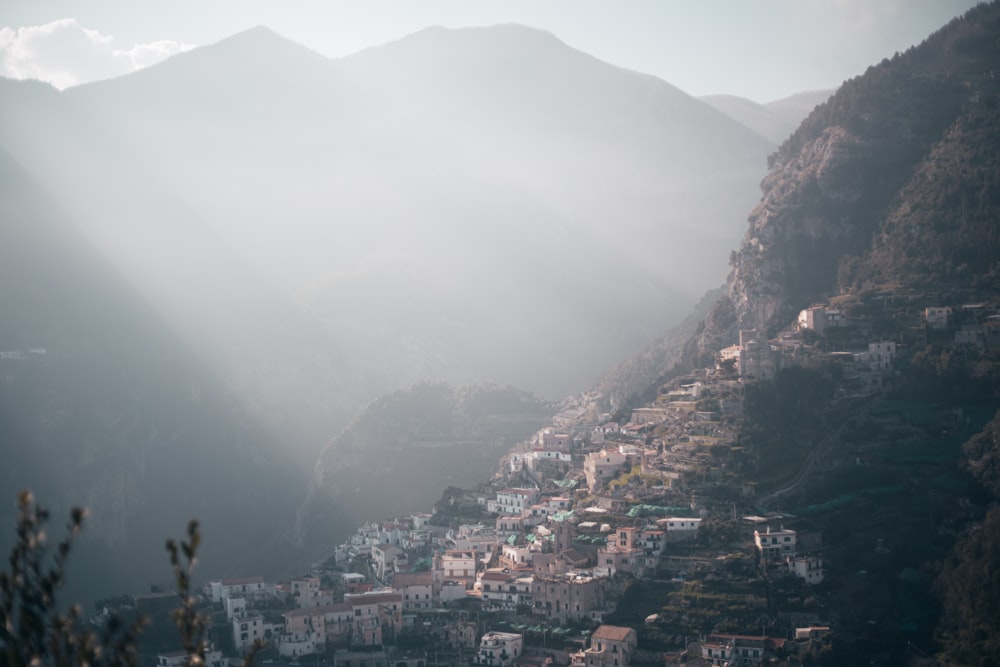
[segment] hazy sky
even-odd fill
[[[765,102],[803,90],[833,88],[883,58],[909,47],[975,4],[972,0],[363,0],[305,0],[282,2],[259,0],[45,0],[1,0],[0,5],[0,73],[8,77],[46,79],[61,87],[131,71],[193,46],[211,43],[256,25],[266,25],[285,36],[329,56],[339,56],[397,39],[431,25],[461,27],[513,22],[546,29],[570,45],[616,65],[653,74],[694,95],[729,93]]]

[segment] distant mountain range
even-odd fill
[[[1,82],[0,143],[21,163],[119,270],[222,377],[272,417],[285,412],[281,427],[305,463],[324,440],[374,395],[422,380],[510,382],[555,398],[585,386],[598,372],[678,319],[705,289],[718,285],[774,144],[659,79],[607,65],[535,29],[509,25],[465,30],[433,29],[333,62],[260,27],[130,75],[58,92],[30,82]]]
[[[609,66],[538,30],[511,25],[467,30],[432,29],[334,62],[260,27],[123,77],[59,91],[38,82],[0,80],[0,138],[4,175],[0,345],[17,365],[3,395],[3,494],[29,484],[57,508],[78,502],[94,506],[93,554],[111,549],[137,567],[127,572],[107,557],[109,587],[152,577],[157,557],[135,550],[178,529],[194,513],[225,543],[221,556],[255,538],[246,520],[277,539],[301,500],[305,480],[326,443],[375,397],[422,380],[514,384],[553,397],[570,393],[679,318],[705,289],[718,285],[774,143],[657,78]],[[45,348],[45,363],[20,364],[23,350]],[[341,436],[323,456],[320,468],[333,471]],[[323,495],[347,498],[326,477]]]
[[[801,92],[785,98],[762,104],[741,97],[730,95],[711,95],[698,98],[775,144],[781,144],[816,106],[826,101],[834,91],[830,90]]]

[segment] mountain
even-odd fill
[[[82,576],[73,577],[71,594],[79,598],[140,591],[169,577],[169,564],[160,547],[165,536],[179,533],[192,516],[198,516],[212,535],[202,556],[206,576],[233,568],[279,568],[272,560],[296,500],[295,472],[252,416],[244,412],[191,350],[163,324],[154,311],[77,230],[71,218],[50,204],[48,196],[7,153],[0,152],[0,342],[0,450],[3,454],[0,491],[5,499],[0,516],[4,540],[13,535],[15,493],[29,487],[57,519],[77,504],[91,510],[75,564]]]
[[[420,508],[428,512],[446,486],[471,487],[493,476],[499,458],[541,428],[556,411],[556,406],[518,389],[495,386],[478,386],[455,389],[439,384],[421,384],[407,390],[385,395],[373,402],[327,445],[318,461],[309,484],[308,498],[299,511],[298,537],[311,553],[323,554],[338,543],[337,539],[365,520],[407,515]]]
[[[758,462],[751,481],[770,494],[757,497],[758,508],[788,512],[801,527],[823,533],[823,559],[831,563],[821,603],[839,637],[830,664],[853,664],[865,659],[900,665],[933,652],[943,665],[994,661],[1000,628],[990,612],[1000,595],[996,579],[984,574],[996,565],[998,552],[995,471],[1000,374],[994,323],[1000,296],[1000,179],[1000,92],[993,74],[1000,69],[1000,2],[991,2],[969,11],[912,49],[880,63],[848,81],[804,120],[770,159],[760,198],[738,251],[733,253],[727,288],[688,344],[686,367],[713,365],[720,348],[737,343],[743,331],[755,331],[771,344],[763,349],[781,361],[773,381],[747,382],[743,392],[746,419],[739,437]],[[863,360],[874,344],[896,349],[890,372],[879,378],[880,389],[856,394],[849,383],[865,370],[843,359]],[[798,312],[818,303],[855,325],[793,334]],[[927,308],[947,308],[947,323],[938,327],[925,316]]]
[[[799,92],[792,95],[765,103],[764,106],[773,113],[787,119],[790,123],[790,130],[797,128],[801,121],[806,117],[818,106],[828,100],[835,90],[829,89],[825,90],[816,90]],[[784,136],[779,139],[778,143],[782,142],[791,132],[786,132]]]
[[[923,290],[931,294],[952,289],[973,296],[979,289],[990,295],[998,248],[995,220],[996,183],[988,156],[996,143],[995,92],[987,73],[997,63],[998,53],[986,35],[995,22],[993,8],[970,13],[907,52],[870,68],[865,74],[845,83],[828,101],[815,109],[771,158],[771,168],[762,185],[763,197],[750,216],[748,232],[733,258],[728,297],[733,306],[728,339],[733,340],[737,328],[773,331],[791,321],[801,308],[842,293],[859,293],[883,288]]]
[[[774,143],[779,144],[785,140],[814,108],[828,99],[833,91],[826,90],[801,92],[785,98],[762,104],[735,95],[716,95],[704,96],[697,98]]]
[[[620,356],[639,349],[725,276],[724,256],[738,239],[744,211],[751,205],[772,144],[661,80],[608,65],[569,47],[549,34],[515,25],[463,30],[433,29],[333,62],[260,27],[132,74],[63,91],[0,81],[0,145],[10,152],[163,318],[283,441],[303,467],[311,465],[324,442],[375,396],[424,380],[512,384],[552,397],[576,391]]]
[[[571,48],[548,33],[514,24],[458,30],[431,28],[394,43],[339,60],[340,67],[357,81],[365,81],[394,108],[404,108],[421,132],[430,132],[437,138],[459,135],[465,160],[488,173],[489,177],[527,192],[580,229],[594,234],[611,249],[626,253],[630,260],[670,281],[712,287],[714,270],[698,266],[712,249],[728,252],[729,230],[740,225],[728,217],[741,215],[729,195],[707,197],[707,182],[735,185],[758,171],[758,154],[771,144],[674,87],[654,77],[617,68]],[[654,241],[655,252],[628,241],[633,233]],[[695,260],[674,249],[693,247],[704,249]],[[705,290],[687,289],[693,301]],[[701,209],[686,206],[696,197]]]

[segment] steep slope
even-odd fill
[[[498,459],[516,443],[532,435],[555,413],[555,405],[510,387],[482,386],[453,389],[445,385],[424,384],[380,397],[365,409],[324,450],[314,470],[307,501],[300,510],[297,533],[308,551],[318,555],[338,543],[361,521],[403,515],[417,511],[428,511],[446,486],[472,487],[493,477]]]
[[[759,507],[791,512],[801,528],[823,533],[823,559],[831,565],[819,595],[839,638],[828,659],[839,665],[872,660],[898,665],[934,653],[942,664],[970,664],[996,654],[996,625],[989,611],[996,606],[997,587],[987,574],[997,561],[997,525],[993,480],[1000,386],[1000,360],[988,317],[1000,302],[997,159],[1000,136],[1000,89],[993,74],[1000,66],[1000,2],[976,7],[914,48],[845,83],[827,102],[817,107],[772,157],[760,200],[738,252],[733,253],[726,295],[717,302],[688,348],[688,364],[711,365],[721,347],[737,342],[739,330],[755,329],[770,336],[793,325],[798,311],[817,302],[838,308],[855,326],[801,332],[770,348],[780,368],[773,380],[744,384],[745,421],[739,438],[759,462],[747,479],[772,493],[755,497]],[[864,351],[875,341],[895,347],[895,357],[875,388],[852,391],[849,374],[870,372]],[[947,325],[938,330],[925,321],[924,308],[939,305],[953,309]],[[871,628],[879,627],[877,646]]]
[[[201,518],[210,536],[203,555],[206,574],[234,567],[274,571],[274,539],[281,534],[296,500],[295,472],[252,417],[238,407],[217,380],[77,231],[71,220],[49,204],[46,196],[8,155],[0,154],[0,348],[0,449],[4,463],[0,477],[0,493],[4,498],[0,521],[6,527],[13,521],[13,497],[20,488],[29,488],[60,517],[72,504],[88,506],[90,514],[77,565],[87,575],[74,578],[80,597],[146,590],[150,582],[163,580],[170,570],[160,548],[166,535],[177,534],[193,515]]]
[[[728,339],[733,341],[737,327],[772,331],[788,323],[800,308],[844,290],[871,288],[890,281],[902,287],[952,284],[957,288],[972,288],[989,279],[998,250],[995,221],[995,170],[985,157],[995,144],[997,88],[987,73],[999,64],[1000,54],[990,36],[997,27],[996,6],[992,5],[969,13],[911,50],[845,83],[828,101],[816,109],[771,159],[771,169],[763,184],[763,198],[750,216],[750,227],[733,262],[728,288],[734,315],[728,321]],[[964,251],[955,247],[959,237]]]

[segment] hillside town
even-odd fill
[[[838,367],[836,401],[853,407],[877,401],[892,383],[898,358],[933,337],[975,355],[1000,348],[1000,317],[988,303],[923,308],[908,327],[890,333],[829,303],[803,309],[793,327],[767,339],[754,331],[740,331],[739,343],[718,352],[714,367],[691,372],[662,385],[654,401],[614,415],[596,413],[591,396],[570,401],[552,423],[502,457],[495,477],[473,489],[448,488],[433,511],[366,523],[303,576],[278,583],[254,575],[211,581],[201,591],[205,610],[211,615],[211,666],[228,665],[263,641],[262,663],[351,667],[511,666],[627,667],[632,664],[713,665],[809,664],[827,650],[839,631],[817,599],[826,575],[824,536],[781,507],[781,496],[810,481],[808,472],[822,461],[812,455],[777,488],[755,483],[767,475],[742,433],[746,388],[790,367]],[[177,595],[161,591],[137,596],[128,603],[154,620],[167,614]],[[188,653],[152,633],[158,667],[180,667]],[[863,453],[848,465],[865,465]]]

